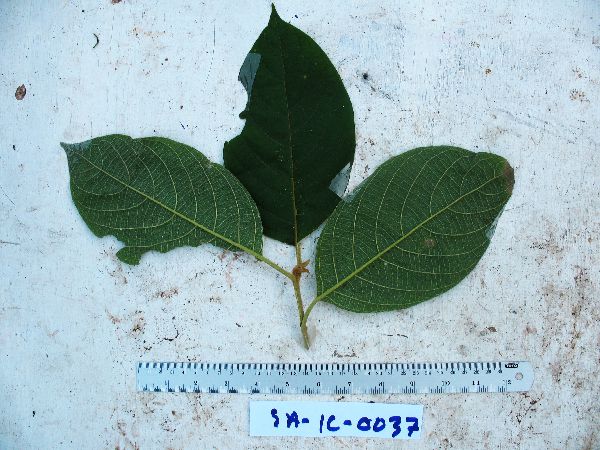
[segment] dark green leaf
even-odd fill
[[[212,163],[202,154],[189,146],[163,138],[132,139],[122,135],[111,135],[76,144],[61,144],[67,154],[71,179],[71,191],[74,202],[87,225],[97,236],[114,235],[126,245],[116,254],[123,262],[137,265],[142,254],[148,251],[166,252],[177,247],[209,243],[232,250],[245,250],[252,254],[260,254],[262,247],[262,228],[257,208],[247,191],[235,177],[220,165]]]
[[[355,138],[353,112],[349,98],[337,71],[320,47],[306,34],[281,20],[273,7],[269,23],[253,46],[240,71],[240,79],[249,94],[246,109],[240,116],[246,119],[245,127],[240,135],[224,145],[224,165],[243,182],[258,205],[266,235],[290,244],[298,242],[315,229],[329,216],[339,201],[339,197],[330,189],[331,182],[342,169],[353,161]]]
[[[514,182],[513,170],[505,159],[491,153],[475,153],[455,147],[427,147],[412,150],[389,160],[381,166],[346,200],[340,203],[326,224],[318,243],[316,266],[319,298],[351,311],[370,312],[405,308],[433,297],[453,287],[473,269],[487,248],[497,220],[511,194]]]

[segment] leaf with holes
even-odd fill
[[[196,149],[168,139],[155,137],[136,139],[121,135],[109,135],[78,144],[61,144],[67,154],[71,179],[71,191],[74,202],[87,225],[98,236],[113,235],[126,245],[116,253],[120,260],[130,264],[137,264],[144,253],[150,251],[166,252],[177,247],[194,246],[209,243],[231,250],[243,250],[260,258],[262,246],[262,226],[256,205],[242,184],[222,166],[212,163]]]
[[[355,147],[355,135],[352,105],[338,73],[322,49],[306,34],[281,19],[273,7],[270,20],[247,56],[240,70],[239,79],[247,90],[248,98],[246,108],[240,116],[246,120],[243,132],[224,146],[224,164],[248,188],[260,211],[266,235],[289,244],[296,244],[320,225],[332,212],[340,200],[335,185],[344,176],[337,176],[352,163]],[[341,191],[345,190],[346,178],[341,187]]]
[[[314,303],[324,300],[345,309],[358,312],[372,312],[405,308],[429,299],[448,290],[462,280],[475,266],[487,248],[497,220],[512,192],[514,181],[512,168],[503,157],[488,153],[474,153],[457,147],[426,147],[412,150],[388,160],[358,187],[350,198],[340,203],[326,224],[318,243],[316,263],[318,294]]]

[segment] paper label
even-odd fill
[[[335,436],[374,437],[396,439],[419,439],[422,427],[423,405],[376,403],[301,401],[250,401],[250,436],[301,436],[306,437]]]

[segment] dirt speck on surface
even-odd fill
[[[568,231],[559,229],[554,225],[546,222],[542,228],[545,229],[546,235],[537,238],[531,243],[530,248],[538,250],[535,260],[539,266],[549,258],[553,261],[555,260],[560,262],[564,257],[565,252],[567,248],[566,242]],[[547,293],[549,287],[551,283],[548,283],[542,287],[542,293]]]
[[[157,291],[154,295],[154,297],[158,298],[169,299],[173,297],[179,293],[179,289],[176,287],[172,287],[174,288],[169,288],[171,289]]]
[[[109,309],[105,309],[107,316],[111,321],[114,325],[115,325],[121,322],[121,319],[118,317],[112,314],[107,310]]]
[[[538,331],[536,327],[528,324],[529,325],[526,325],[524,332],[525,335],[536,334],[537,334],[537,330]]]
[[[240,255],[239,253],[233,253],[233,258],[227,263],[224,274],[226,282],[230,289],[233,285],[234,281],[234,277],[232,275],[232,270],[233,272],[235,262],[239,259]],[[223,258],[228,254],[224,252],[223,254],[222,252]],[[231,254],[231,252],[228,253]]]
[[[569,98],[574,101],[578,100],[583,103],[584,102],[589,102],[589,98],[588,100],[587,97],[586,93],[580,90],[576,89],[572,89],[570,92]]]
[[[136,316],[133,322],[132,329],[131,327],[130,335],[134,337],[137,337],[143,333],[145,326],[145,319],[141,311],[136,311]]]
[[[493,326],[489,326],[484,329],[480,331],[479,335],[481,336],[485,336],[491,333],[496,333],[497,331],[497,329]]]
[[[336,350],[335,349],[332,356],[335,357],[340,358],[344,358],[357,357],[357,356],[354,349],[352,349],[351,353],[344,354],[340,353]]]
[[[221,304],[222,302],[222,297],[218,295],[211,295],[208,300],[211,303],[217,304]]]
[[[25,96],[27,91],[25,85],[23,84],[16,89],[15,96],[16,100],[23,100]]]
[[[108,274],[115,280],[115,285],[127,285],[128,281],[124,271],[123,264],[118,258],[116,254],[112,248],[109,250],[105,250],[101,253],[110,259],[112,263],[112,268],[107,269]]]
[[[112,5],[113,4],[116,4],[121,3],[122,0],[111,0]]]
[[[492,73],[492,70],[490,68],[486,68],[485,70],[485,74],[488,75]]]
[[[171,337],[163,337],[163,340],[170,342],[171,342],[178,338],[180,334],[178,329],[175,329],[175,335]]]
[[[124,448],[136,450],[139,450],[139,446],[136,441],[131,440],[135,438],[131,437],[127,431],[127,424],[122,421],[118,421],[116,425],[116,429],[123,440],[124,440],[125,444]],[[115,448],[121,448],[118,443]]]

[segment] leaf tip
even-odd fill
[[[503,168],[503,176],[506,182],[506,190],[509,195],[512,195],[515,180],[514,177],[514,170],[510,164],[506,161]]]
[[[69,155],[71,151],[72,145],[64,142],[59,142],[60,145],[67,155],[67,156]]]
[[[70,143],[61,142],[59,143],[69,158],[75,151],[80,150],[85,150],[89,148],[92,144],[92,140],[88,140],[80,143],[76,143],[68,144]]]
[[[275,6],[273,2],[271,5],[271,20],[276,19],[280,19],[280,16],[279,16]]]

